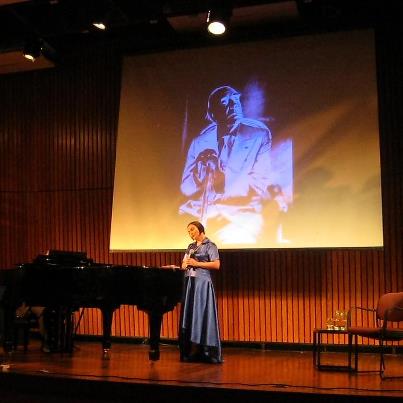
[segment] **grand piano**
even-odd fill
[[[163,314],[174,309],[181,297],[183,281],[183,272],[173,267],[160,268],[156,267],[115,265],[96,263],[87,257],[85,252],[71,252],[52,250],[44,255],[38,255],[32,263],[19,264],[16,268],[2,271],[4,294],[2,298],[2,305],[4,312],[4,328],[3,347],[6,352],[11,351],[13,346],[13,326],[16,308],[23,302],[28,306],[44,306],[51,347],[63,351],[72,352],[75,326],[73,313],[80,308],[93,307],[98,308],[102,311],[103,325],[102,347],[104,358],[109,358],[111,346],[111,330],[113,313],[121,305],[134,305],[148,314],[150,327],[149,336],[149,360],[158,360],[160,356],[159,346],[161,325]]]

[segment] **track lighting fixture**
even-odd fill
[[[231,9],[229,8],[217,7],[213,8],[213,7],[208,11],[207,18],[207,28],[208,32],[214,35],[220,35],[224,34],[227,29],[230,17],[231,17]]]
[[[95,27],[100,30],[106,30],[106,22],[99,20],[100,21],[96,20],[98,21],[94,21],[93,20],[92,25]]]
[[[23,54],[25,58],[33,62],[41,55],[41,51],[42,47],[41,40],[37,39],[39,38],[36,38],[26,41],[23,51]]]
[[[90,20],[91,25],[97,29],[103,31],[108,30],[110,23],[110,19],[112,7],[112,2],[109,0],[99,0],[89,3],[92,5],[89,10]]]
[[[23,56],[27,59],[33,62],[38,58],[42,56],[50,61],[55,62],[57,57],[55,49],[47,42],[41,38],[36,37],[26,40],[23,50]]]

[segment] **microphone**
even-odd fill
[[[185,254],[186,258],[190,258],[194,257],[194,252],[195,252],[193,248],[189,249],[188,253]],[[188,269],[192,267],[188,265],[187,267]]]

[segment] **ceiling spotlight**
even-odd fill
[[[109,0],[95,0],[97,1],[92,0],[89,4],[89,10],[88,8],[89,16],[89,21],[92,26],[101,31],[104,31],[108,29],[110,24],[110,17],[112,2]]]
[[[39,39],[35,38],[35,39],[28,40],[25,44],[23,51],[23,54],[25,58],[33,62],[41,55],[41,51],[42,47],[41,42]]]
[[[101,30],[106,30],[106,24],[104,22],[100,21],[95,21],[91,23],[93,24],[92,25],[98,29]]]
[[[55,50],[48,42],[41,38],[34,37],[27,40],[25,43],[23,50],[23,56],[27,59],[33,62],[38,58],[42,56],[50,61],[54,63],[57,59],[57,55]]]
[[[209,9],[207,16],[207,28],[208,32],[214,35],[222,35],[226,31],[229,20],[231,13],[229,10],[219,9]]]

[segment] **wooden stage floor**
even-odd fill
[[[27,353],[19,349],[10,356],[1,356],[0,389],[0,401],[9,403],[126,402],[228,402],[368,402],[403,401],[403,378],[382,380],[377,373],[353,373],[334,371],[319,371],[313,367],[312,352],[273,351],[244,348],[224,347],[224,363],[220,365],[179,362],[178,346],[164,344],[161,348],[161,359],[157,362],[148,362],[148,346],[122,343],[114,343],[110,360],[102,360],[100,344],[96,342],[78,341],[73,355],[56,353],[48,354],[41,352],[37,340],[32,340]],[[403,374],[403,357],[398,355],[387,355],[387,374]],[[378,366],[378,356],[363,352],[360,356],[360,370],[376,370]],[[322,363],[341,363],[347,357],[344,352],[323,353]]]

